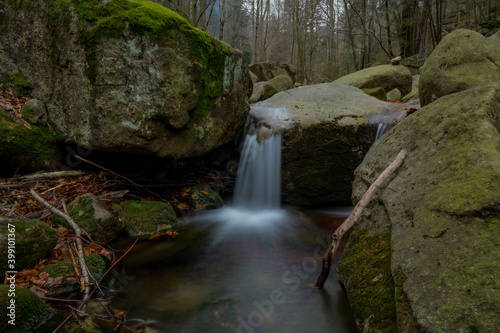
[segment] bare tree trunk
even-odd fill
[[[224,0],[220,0],[220,17],[219,36],[219,40],[224,40],[224,28],[226,20],[226,1]]]
[[[353,33],[351,21],[349,13],[349,10],[347,0],[343,0],[345,12],[345,14],[348,26],[348,32],[351,46],[354,65],[355,70],[358,71],[359,69],[358,61],[357,60],[356,51]]]
[[[389,9],[388,0],[386,0],[384,1],[385,7],[386,21],[386,28],[388,43],[388,51],[391,56],[391,58],[393,57],[392,44],[391,27],[390,29],[391,24],[389,12]]]

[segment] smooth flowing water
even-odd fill
[[[313,224],[320,217],[335,221],[330,213],[318,212],[312,215],[297,210],[280,208],[281,134],[266,130],[267,135],[247,134],[237,176],[233,202],[224,208],[197,216],[185,218],[179,238],[173,241],[151,242],[137,245],[133,252],[126,257],[123,266],[127,292],[119,303],[122,308],[131,306],[127,317],[130,321],[147,321],[151,327],[163,332],[236,332],[241,333],[264,332],[318,332],[357,332],[346,298],[333,271],[323,289],[319,290],[313,286],[320,271],[321,256],[328,245],[328,233]]]

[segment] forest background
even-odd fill
[[[459,1],[443,0],[426,0],[422,1],[408,0],[171,0],[181,8],[189,19],[191,24],[238,49],[243,51],[246,59],[250,64],[266,61],[275,61],[291,64],[297,69],[297,81],[304,84],[332,81],[351,72],[375,65],[385,63],[394,56],[426,58],[447,33],[459,28],[473,29],[487,35],[495,33],[500,25],[500,0],[463,0]]]

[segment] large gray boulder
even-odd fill
[[[251,103],[255,103],[269,98],[278,92],[277,91],[270,83],[269,83],[265,81],[261,81],[254,84],[252,94],[248,101]]]
[[[420,75],[419,89],[421,104],[426,105],[443,96],[447,95],[491,82],[498,82],[500,79],[500,44],[491,43],[487,38],[480,34],[471,30],[460,29],[451,33],[444,37],[425,62],[421,70]]]
[[[409,93],[412,88],[412,76],[410,71],[407,67],[400,65],[380,65],[361,70],[342,77],[334,81],[336,83],[349,85],[361,88],[373,88],[382,87],[387,92],[388,92],[396,88],[400,91],[403,96]]]
[[[371,328],[367,332],[393,331],[404,332],[496,332],[500,326],[500,290],[499,286],[500,258],[500,220],[500,84],[496,83],[442,97],[401,121],[385,136],[374,144],[355,173],[353,188],[354,204],[403,148],[409,152],[403,164],[371,202],[354,228],[339,267],[339,278],[344,285],[359,326]]]
[[[312,206],[325,204],[350,202],[351,190],[354,169],[359,165],[375,138],[379,122],[395,122],[404,116],[404,105],[384,102],[366,94],[358,88],[334,83],[326,83],[296,88],[279,93],[269,99],[253,105],[252,114],[262,117],[267,124],[275,129],[283,127],[282,172],[283,199],[286,203],[303,206]]]
[[[188,22],[174,12],[156,3],[145,1],[112,1],[102,5],[100,1],[91,2],[71,1],[69,7],[61,2],[34,0],[20,2],[2,1],[0,5],[0,80],[8,85],[14,72],[27,81],[31,95],[45,102],[52,127],[62,134],[67,142],[73,142],[88,149],[156,155],[162,157],[182,158],[202,155],[232,140],[248,110],[248,96],[252,88],[248,69],[241,52],[190,26]]]
[[[279,92],[294,88],[294,81],[287,75],[278,75],[268,81],[269,84],[276,89],[277,92]]]

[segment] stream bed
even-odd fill
[[[157,241],[139,242],[121,263],[122,280],[125,290],[115,301],[115,308],[128,309],[127,322],[147,322],[148,326],[162,332],[309,332],[357,332],[348,302],[337,280],[334,267],[323,289],[319,290],[313,286],[320,271],[321,256],[328,245],[328,235],[347,217],[352,207],[320,211],[316,210],[306,212],[294,209],[275,209],[256,211],[246,211],[230,208],[225,208],[181,221],[178,239]],[[125,249],[128,244],[123,243],[119,246]]]

